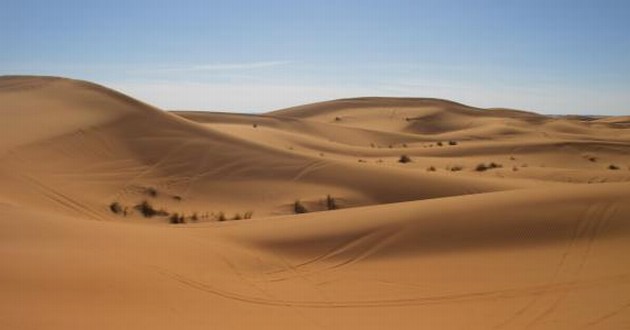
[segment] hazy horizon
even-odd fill
[[[331,99],[373,96],[443,98],[479,107],[504,107],[554,114],[629,115],[630,93],[630,39],[625,35],[630,29],[630,5],[621,1],[530,1],[526,3],[514,1],[366,1],[331,2],[249,1],[120,2],[94,3],[82,1],[63,1],[52,4],[42,1],[9,1],[0,14],[3,51],[0,55],[0,74],[54,75],[87,80],[108,86],[165,109],[260,112]]]

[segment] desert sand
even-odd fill
[[[421,98],[363,98],[329,101],[259,114],[182,111],[166,111],[90,82],[51,77],[0,76],[0,329],[623,329],[630,328],[630,149],[630,117],[550,116],[510,109],[481,109],[445,100]],[[146,218],[135,206],[144,201],[165,213]]]

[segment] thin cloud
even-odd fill
[[[286,65],[291,63],[291,61],[261,61],[259,62],[233,63],[219,63],[211,64],[197,65],[182,67],[174,67],[155,70],[161,72],[193,72],[216,71],[232,71],[252,69],[268,68]]]

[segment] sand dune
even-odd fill
[[[287,328],[380,329],[622,329],[630,325],[630,264],[624,254],[630,246],[630,132],[627,117],[586,118],[549,116],[509,109],[480,109],[444,100],[376,98],[347,99],[307,105],[258,115],[183,111],[166,112],[99,85],[60,77],[0,77],[0,260],[0,327],[10,329],[126,328],[185,329]],[[165,212],[185,214],[185,224],[169,224],[168,216],[144,217],[132,207],[145,200]],[[110,211],[113,202],[129,209],[126,216]],[[294,203],[299,200],[309,213],[294,214]],[[252,220],[229,220],[249,212],[253,212]],[[328,211],[331,196],[338,210]],[[411,161],[398,162],[403,154]]]

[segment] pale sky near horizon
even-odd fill
[[[556,114],[589,114],[630,115],[630,1],[533,0],[405,1],[401,0],[295,1],[282,0],[250,1],[66,1],[2,0],[0,7],[0,74],[30,74],[63,76],[93,81],[108,86],[165,109],[175,109],[259,112],[328,99],[364,96],[397,96],[445,98],[479,107],[506,107]]]

